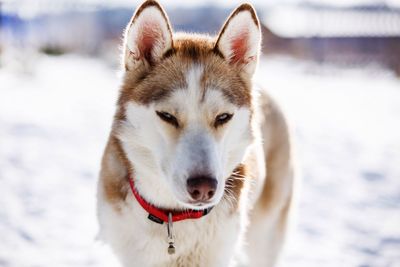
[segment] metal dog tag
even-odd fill
[[[172,213],[169,213],[168,216],[167,230],[168,234],[168,244],[169,242],[168,250],[168,254],[172,255],[173,254],[175,253],[174,237],[173,232],[173,226]]]

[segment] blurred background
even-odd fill
[[[292,125],[302,180],[298,203],[297,220],[279,266],[321,267],[319,266],[400,267],[400,0],[253,0],[262,24],[263,44],[261,61],[255,78],[283,107]],[[120,78],[119,60],[122,32],[139,1],[129,0],[0,0],[0,266],[118,266],[110,250],[95,240],[98,228],[95,211],[95,194],[101,155],[110,129]],[[240,1],[203,0],[184,1],[160,0],[169,15],[175,30],[216,34],[225,18]]]

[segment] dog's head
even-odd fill
[[[243,159],[246,149],[252,140],[251,120],[252,108],[251,80],[257,64],[260,46],[260,34],[259,23],[254,9],[248,4],[240,5],[229,17],[216,38],[196,35],[174,34],[166,14],[160,5],[155,1],[146,1],[136,11],[125,32],[124,57],[125,74],[120,97],[115,132],[132,166],[137,188],[146,199],[156,205],[172,208],[182,207],[202,209],[214,205],[220,201],[224,193],[226,180]]]

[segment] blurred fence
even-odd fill
[[[268,9],[258,8],[259,15],[263,26],[263,50],[266,55],[285,55],[323,63],[332,63],[347,66],[363,66],[369,64],[376,64],[393,70],[400,75],[400,9],[390,7],[383,5],[375,5],[341,8],[329,6],[310,4],[299,4],[295,5],[276,5]],[[0,15],[0,38],[3,47],[0,51],[8,49],[36,50],[51,54],[74,52],[94,55],[115,61],[118,57],[123,29],[133,13],[135,7],[129,8],[82,4],[73,4],[66,2],[52,7],[53,12],[40,12],[47,1],[41,1],[42,6],[35,6],[36,14],[26,12],[26,2],[24,12],[10,12],[7,7]],[[179,7],[171,8],[167,7],[167,11],[176,30],[199,32],[217,33],[230,9],[214,6]]]
[[[316,61],[322,63],[326,62],[349,66],[363,66],[367,64],[378,64],[393,70],[400,76],[400,9],[390,8],[384,5],[354,7],[345,9],[314,5],[305,5],[295,8],[291,7],[279,8],[268,13],[264,20],[263,34],[264,38],[263,48],[265,53],[289,55],[304,59]]]

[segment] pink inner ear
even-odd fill
[[[151,63],[154,62],[153,53],[153,51],[156,45],[160,46],[164,45],[164,40],[163,36],[162,31],[158,24],[153,22],[147,22],[142,25],[142,28],[138,36],[138,38],[137,43],[140,54],[140,58],[144,58],[145,59]]]
[[[231,63],[239,63],[241,64],[246,63],[247,59],[245,57],[247,52],[249,48],[248,45],[249,33],[247,30],[236,36],[231,40],[231,44],[232,54],[230,59]]]

